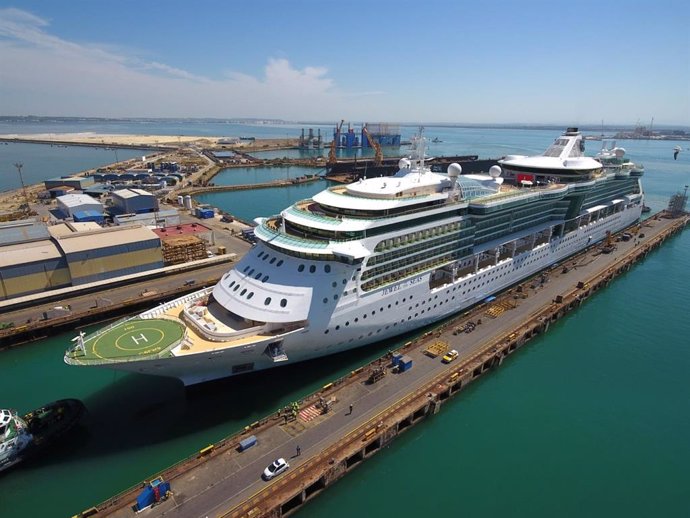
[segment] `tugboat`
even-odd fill
[[[14,410],[0,409],[0,472],[25,459],[51,444],[58,438],[73,428],[79,422],[86,408],[81,401],[74,399],[63,399],[48,404],[21,416]]]

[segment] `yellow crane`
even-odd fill
[[[383,156],[380,144],[372,137],[365,126],[364,126],[362,130],[366,137],[368,141],[370,146],[374,149],[375,154],[374,159],[374,166],[382,166]]]
[[[344,123],[344,119],[341,119],[340,123],[336,130],[334,137],[331,143],[328,157],[327,166],[334,166],[337,162],[336,155],[336,151],[337,141],[339,140],[340,136],[341,129]]]

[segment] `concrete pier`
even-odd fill
[[[480,305],[403,346],[400,352],[413,361],[412,369],[403,372],[393,365],[391,353],[334,381],[298,403],[297,409],[286,408],[247,426],[244,430],[213,445],[203,445],[197,454],[152,477],[161,476],[172,484],[172,495],[145,512],[141,516],[175,516],[274,517],[289,516],[412,426],[441,410],[445,402],[479,377],[502,364],[505,358],[539,335],[547,332],[550,326],[644,258],[666,240],[686,227],[690,216],[668,219],[658,215],[644,223],[630,241],[618,241],[604,253],[603,246],[594,246],[504,292],[490,303]],[[131,506],[142,487],[142,483],[84,512],[79,516],[132,516]],[[268,464],[278,457],[285,457],[292,464],[288,471],[269,482],[261,481],[260,474]],[[443,349],[456,349],[460,356],[449,364],[441,363]],[[241,452],[240,442],[251,436],[257,437],[257,444]]]

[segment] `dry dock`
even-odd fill
[[[403,372],[393,367],[390,354],[328,385],[298,403],[297,409],[287,408],[249,425],[239,433],[213,445],[201,445],[197,454],[158,474],[173,485],[168,499],[143,512],[139,516],[279,517],[289,515],[419,421],[438,412],[446,401],[484,373],[501,364],[506,356],[517,350],[535,336],[546,332],[551,325],[646,256],[670,237],[687,226],[690,216],[684,215],[675,219],[656,217],[646,221],[630,240],[614,242],[605,254],[601,245],[593,247],[503,293],[489,304],[480,305],[405,345],[400,352],[412,360],[412,368]],[[84,512],[79,516],[133,516],[131,507],[142,487],[142,483]],[[278,457],[285,457],[291,464],[290,470],[269,482],[261,481],[260,474],[267,465]],[[448,365],[441,362],[441,355],[446,349],[456,349],[460,356]],[[240,453],[240,441],[256,436],[257,444]],[[441,291],[438,295],[442,300],[447,292]]]

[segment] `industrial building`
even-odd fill
[[[44,181],[45,189],[50,191],[52,188],[66,186],[78,190],[82,190],[94,184],[94,179],[91,177],[86,177],[67,176],[63,177],[53,178]]]
[[[175,226],[180,224],[180,217],[179,212],[175,209],[170,209],[166,210],[161,210],[153,212],[138,214],[123,214],[113,216],[113,220],[117,225],[138,224],[153,227],[166,227]]]
[[[72,286],[80,285],[130,274],[138,273],[162,267],[163,263],[160,238],[150,230],[143,226],[132,226],[101,228],[79,232],[73,225],[60,224],[49,227],[49,232],[66,259]]]
[[[0,225],[0,299],[7,299],[64,287],[70,286],[71,280],[66,260],[51,238],[45,225],[31,220],[22,220]]]
[[[104,209],[102,203],[88,195],[84,194],[68,194],[57,197],[57,202],[58,210],[62,213],[63,217],[73,217],[75,212],[92,211],[103,213]]]
[[[118,214],[127,214],[152,212],[158,209],[158,203],[156,198],[153,194],[141,189],[130,188],[113,191],[111,194],[112,204],[112,212]]]

